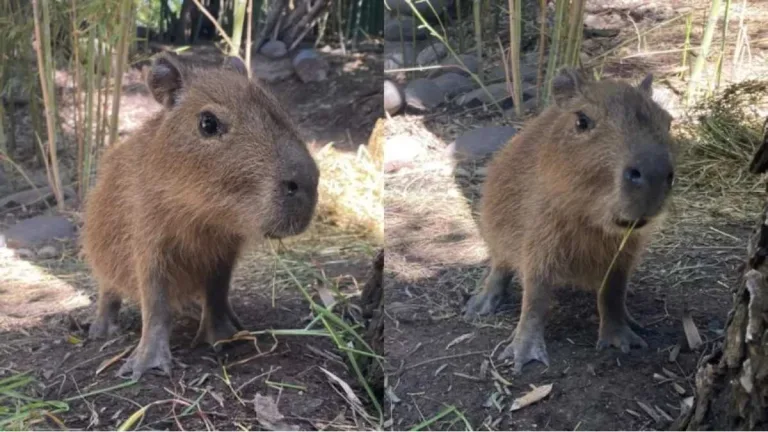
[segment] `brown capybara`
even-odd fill
[[[628,315],[625,302],[628,280],[646,246],[650,234],[663,218],[674,177],[675,151],[669,133],[672,117],[652,99],[652,75],[648,75],[638,86],[611,80],[591,81],[575,69],[565,68],[552,80],[554,103],[533,120],[492,158],[483,190],[480,225],[492,261],[482,290],[470,299],[465,315],[469,317],[492,313],[505,295],[514,274],[520,280],[523,290],[521,314],[511,343],[500,356],[513,359],[516,372],[533,359],[549,365],[544,336],[546,317],[554,289],[561,287],[581,287],[598,291],[599,331],[598,350],[612,345],[627,353],[631,346],[648,346],[635,332],[641,327]],[[631,226],[631,233],[619,254],[620,245]]]
[[[228,296],[233,269],[246,243],[263,237],[280,238],[304,232],[312,220],[317,200],[318,167],[289,117],[273,97],[247,77],[244,63],[231,57],[220,67],[198,66],[167,52],[156,57],[147,74],[147,86],[164,109],[141,126],[131,137],[105,154],[96,185],[86,200],[83,250],[99,285],[98,309],[88,337],[104,339],[118,330],[118,314],[123,298],[141,302],[142,332],[138,346],[118,373],[138,380],[146,371],[155,370],[171,374],[170,336],[173,311],[191,302],[202,306],[202,315],[196,341],[214,342],[231,336],[243,327],[231,307]]]

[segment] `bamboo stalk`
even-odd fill
[[[243,31],[244,22],[246,17],[246,11],[248,0],[236,0],[234,8],[234,19],[232,37],[232,43],[230,47],[230,55],[239,57]]]
[[[483,36],[482,13],[482,0],[473,0],[473,19],[475,42],[476,54],[478,62],[478,76],[484,81],[483,54]]]
[[[114,88],[112,102],[112,110],[110,122],[109,145],[111,146],[116,143],[119,123],[118,119],[120,103],[120,99],[122,94],[122,81],[127,55],[128,40],[129,36],[128,30],[131,28],[130,21],[132,4],[132,0],[123,0],[120,5],[120,21],[117,23],[119,36],[117,56],[117,63],[114,71]]]
[[[539,32],[539,42],[538,46],[539,52],[537,66],[537,76],[536,97],[539,105],[543,104],[542,97],[543,78],[544,60],[544,54],[546,50],[547,36],[547,0],[540,0],[540,10],[539,23],[540,27]]]
[[[722,74],[722,68],[726,55],[726,42],[728,30],[729,16],[730,8],[731,4],[731,0],[726,0],[724,14],[722,31],[720,49],[720,53],[717,65],[715,84],[715,88],[719,88],[721,82]]]
[[[717,22],[722,0],[712,0],[707,24],[701,41],[699,54],[696,59],[689,81],[686,97],[686,104],[690,105],[693,101],[698,88],[698,82],[703,71],[712,41]]]
[[[42,15],[42,30],[40,20],[40,8],[37,0],[32,0],[33,8],[37,58],[39,73],[46,112],[46,121],[49,150],[51,161],[51,169],[47,171],[49,183],[57,202],[58,211],[65,211],[65,206],[59,173],[58,159],[56,143],[56,125],[55,118],[56,112],[53,76],[53,64],[51,56],[50,19],[48,0],[43,0]]]
[[[510,20],[510,65],[512,77],[513,94],[512,95],[515,113],[519,119],[523,116],[522,106],[522,76],[520,68],[520,58],[522,23],[522,10],[521,6],[522,0],[509,0]]]
[[[247,9],[247,31],[246,36],[245,59],[247,75],[250,80],[251,76],[251,50],[253,22],[253,0],[248,0]]]

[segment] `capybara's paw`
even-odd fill
[[[216,342],[229,339],[238,332],[238,324],[227,315],[223,315],[214,319],[205,318],[201,324],[197,334],[192,345],[198,345],[204,342],[208,344],[213,348],[215,352],[219,352],[224,348],[225,344],[216,344]]]
[[[119,325],[115,322],[110,320],[97,317],[90,325],[88,336],[89,339],[107,339],[112,337],[117,333],[119,329]]]
[[[517,373],[521,373],[524,366],[531,361],[539,361],[548,367],[550,363],[544,339],[542,332],[522,332],[516,330],[513,340],[499,356],[499,360],[504,360],[509,358],[513,360],[513,370]]]
[[[618,348],[624,353],[628,353],[631,347],[647,348],[648,344],[639,336],[633,331],[629,324],[621,323],[605,323],[600,327],[599,336],[596,349],[601,350],[611,346]]]
[[[473,295],[467,303],[464,316],[467,320],[475,317],[493,314],[499,307],[502,301],[502,296],[498,294],[495,294],[483,291]]]
[[[119,370],[117,374],[119,377],[126,378],[130,377],[132,380],[137,381],[147,372],[163,374],[169,376],[171,375],[171,355],[170,348],[167,341],[166,342],[153,344],[149,346],[144,346],[140,343],[126,362]]]

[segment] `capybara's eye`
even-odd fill
[[[582,112],[577,112],[576,129],[581,132],[582,131],[587,131],[593,127],[593,123],[591,119],[587,115]]]
[[[205,111],[200,114],[199,129],[201,134],[205,137],[210,137],[219,134],[220,130],[219,125],[219,120],[214,114],[207,111]]]

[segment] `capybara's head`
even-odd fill
[[[675,150],[669,133],[672,116],[652,99],[652,74],[636,86],[613,80],[591,81],[574,68],[563,68],[552,81],[554,104],[552,121],[549,125],[552,139],[542,141],[540,169],[547,171],[546,180],[555,193],[563,197],[570,217],[599,226],[609,231],[623,231],[634,224],[635,229],[639,229],[663,216],[674,177]]]
[[[151,154],[168,170],[163,176],[168,189],[182,205],[192,208],[191,215],[211,224],[218,224],[246,237],[261,236],[280,238],[300,233],[310,224],[316,206],[319,169],[288,115],[272,95],[248,78],[244,63],[236,57],[229,57],[221,67],[198,67],[174,54],[164,53],[155,58],[147,75],[147,84],[155,99],[164,106],[163,116]]]

